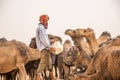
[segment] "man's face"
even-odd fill
[[[48,26],[48,23],[49,17],[44,17],[39,19],[40,23],[42,23],[44,26],[46,30]]]
[[[48,22],[49,18],[48,16],[44,16],[39,18],[40,23],[45,24]]]

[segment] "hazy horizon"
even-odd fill
[[[64,31],[67,29],[85,28],[89,27],[93,29],[97,37],[104,31],[108,31],[112,36],[113,37],[120,35],[120,1],[118,0],[54,0],[50,1],[46,0],[0,0],[0,38],[4,37],[8,39],[9,40],[15,39],[19,41],[25,42],[28,45],[32,37],[34,37],[36,32],[36,28],[38,24],[38,19],[41,14],[48,14],[50,18],[49,22],[49,26],[47,30],[47,33],[55,35],[62,37],[63,41],[66,39],[70,39],[70,37],[66,35],[64,35]]]

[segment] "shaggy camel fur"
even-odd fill
[[[27,80],[27,76],[26,71],[24,65],[29,61],[35,60],[39,58],[40,58],[40,57],[39,53],[40,54],[39,50],[33,49],[30,48],[23,43],[15,40],[11,40],[13,41],[5,41],[0,44],[0,71],[1,75],[3,73],[7,73],[13,70],[18,69],[19,71],[19,76],[20,80]]]

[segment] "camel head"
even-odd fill
[[[79,51],[77,47],[73,46],[69,49],[70,50],[64,51],[63,61],[67,64],[70,65],[75,65],[74,62],[74,60],[75,62],[79,54]]]
[[[68,36],[74,37],[75,35],[75,31],[71,29],[67,29],[65,32],[65,35],[70,35]]]
[[[72,46],[72,45],[71,41],[67,39],[64,43],[63,45],[63,49],[66,51],[68,51]]]
[[[65,31],[65,35],[69,35],[73,41],[75,45],[79,43],[81,38],[80,36],[76,36],[75,30],[68,29]]]
[[[95,34],[94,33],[93,29],[89,28],[85,29],[76,29],[75,32],[76,36],[89,37],[90,37]]]
[[[36,49],[37,48],[36,43],[36,38],[34,36],[31,40],[30,44],[29,45],[30,47]]]

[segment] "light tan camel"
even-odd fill
[[[18,69],[19,71],[19,76],[20,80],[27,80],[27,76],[26,71],[24,65],[29,61],[36,60],[40,58],[40,54],[39,50],[30,48],[27,46],[22,42],[16,41],[17,40],[7,41],[8,40],[4,41],[1,43],[0,44],[0,74],[5,73],[7,73],[13,70]]]

